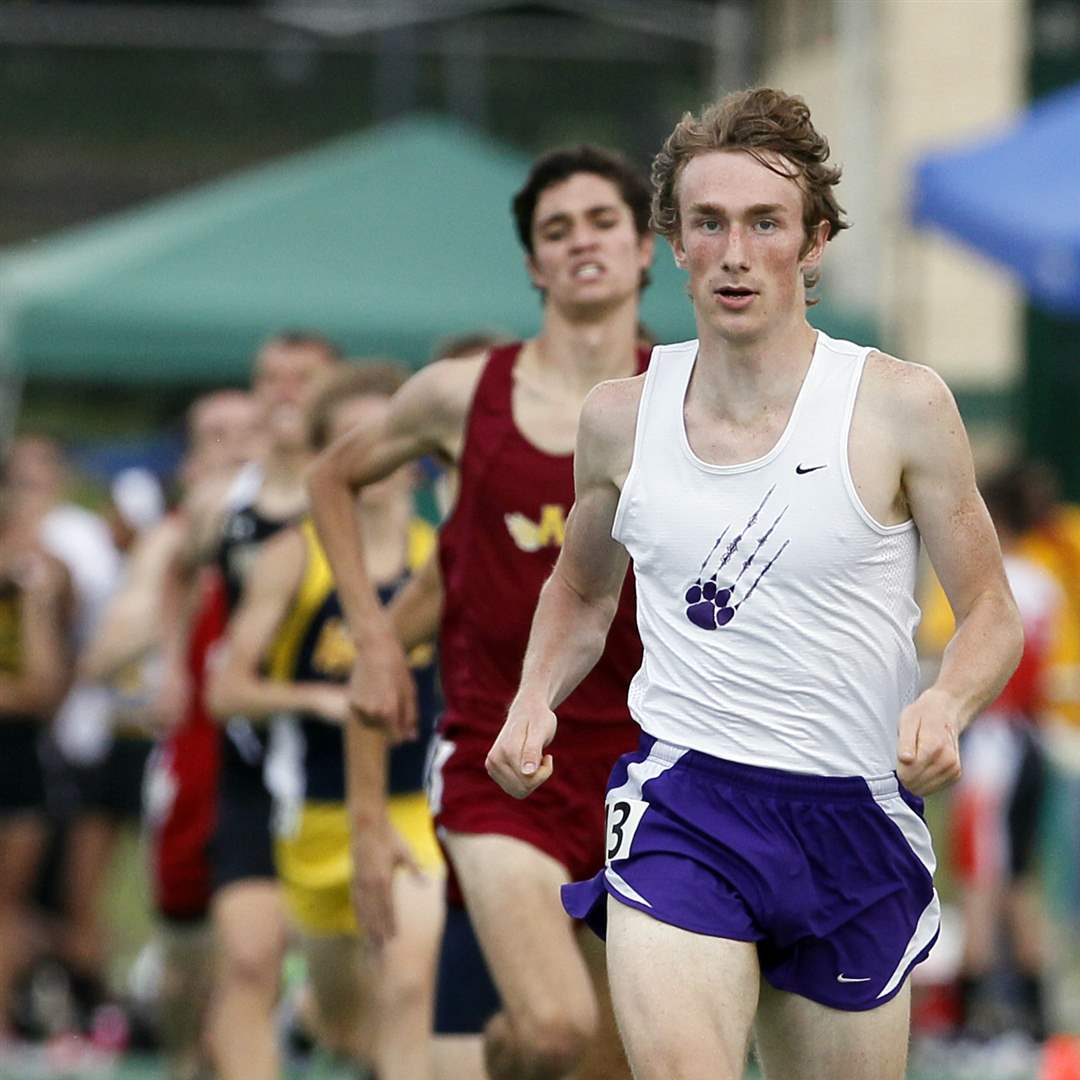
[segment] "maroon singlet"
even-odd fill
[[[440,558],[445,594],[440,640],[440,663],[447,708],[440,731],[445,738],[470,737],[496,738],[517,687],[539,591],[551,572],[562,544],[562,530],[574,498],[573,455],[554,456],[537,449],[517,430],[512,413],[513,372],[522,342],[493,349],[478,382],[466,427],[456,507],[440,533]],[[607,733],[623,742],[628,723],[627,689],[641,662],[642,649],[637,632],[632,574],[628,574],[602,659],[558,711],[561,736],[568,727],[618,728]],[[649,350],[639,350],[638,373],[646,370]]]

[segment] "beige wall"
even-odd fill
[[[1015,114],[1023,100],[1028,13],[1026,0],[771,0],[762,6],[766,46],[763,80],[804,95],[846,170],[839,194],[855,225],[838,239],[826,267],[825,288],[839,300],[876,310],[890,345],[907,358],[932,364],[956,387],[988,388],[1012,385],[1020,364],[1020,296],[1003,271],[939,235],[913,232],[906,223],[911,165],[925,151],[989,131]]]

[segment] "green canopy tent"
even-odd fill
[[[509,200],[527,172],[528,159],[450,120],[417,116],[328,145],[0,254],[0,358],[23,377],[104,382],[218,383],[244,377],[253,349],[272,331],[286,327],[318,328],[356,355],[388,355],[419,365],[444,335],[488,328],[529,335],[539,323],[539,298],[527,281],[509,211]],[[660,244],[642,318],[661,341],[693,336],[693,321],[681,276],[666,245]],[[831,334],[858,336],[864,330],[820,305],[811,317]]]

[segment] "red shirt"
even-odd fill
[[[224,635],[228,620],[228,610],[225,584],[220,573],[215,568],[204,572],[197,586],[200,590],[199,601],[191,627],[186,660],[186,664],[191,686],[191,695],[185,725],[209,725],[216,728],[216,724],[207,709],[205,699],[207,666],[210,652]]]
[[[187,667],[191,682],[191,695],[183,722],[161,742],[152,760],[148,790],[158,792],[164,803],[148,814],[153,836],[151,852],[155,902],[160,913],[180,919],[207,915],[211,891],[210,841],[216,820],[220,743],[220,731],[207,711],[205,699],[206,667],[209,653],[223,633],[228,619],[224,582],[216,568],[203,573],[198,586],[202,592],[188,642]]]
[[[516,689],[540,588],[550,575],[562,544],[566,517],[574,499],[573,454],[557,456],[538,450],[519,433],[512,416],[513,370],[522,346],[517,343],[493,349],[478,382],[466,428],[456,507],[440,533],[440,559],[446,597],[440,637],[440,662],[447,708],[441,729],[446,738],[468,735],[495,739]],[[628,573],[601,660],[557,712],[561,724],[608,728],[615,741],[626,744],[628,684],[641,664],[642,649],[637,632],[632,573]],[[647,367],[649,352],[640,350],[638,371]]]

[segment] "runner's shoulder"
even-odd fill
[[[632,439],[644,386],[645,374],[630,377],[607,380],[596,385],[587,396],[582,408],[580,427],[592,436],[605,440],[623,441],[628,437]]]
[[[397,397],[400,409],[425,414],[428,420],[443,428],[455,429],[463,426],[469,411],[475,391],[487,359],[487,353],[480,353],[470,357],[436,360],[415,373],[398,392]]]
[[[895,414],[898,408],[904,412],[907,418],[950,407],[955,408],[953,396],[943,378],[929,366],[901,359],[878,350],[872,350],[868,355],[863,380],[861,396]]]
[[[601,382],[591,390],[583,405],[579,423],[577,447],[579,454],[583,452],[600,460],[609,462],[614,467],[632,454],[635,428],[644,385],[644,374]]]

